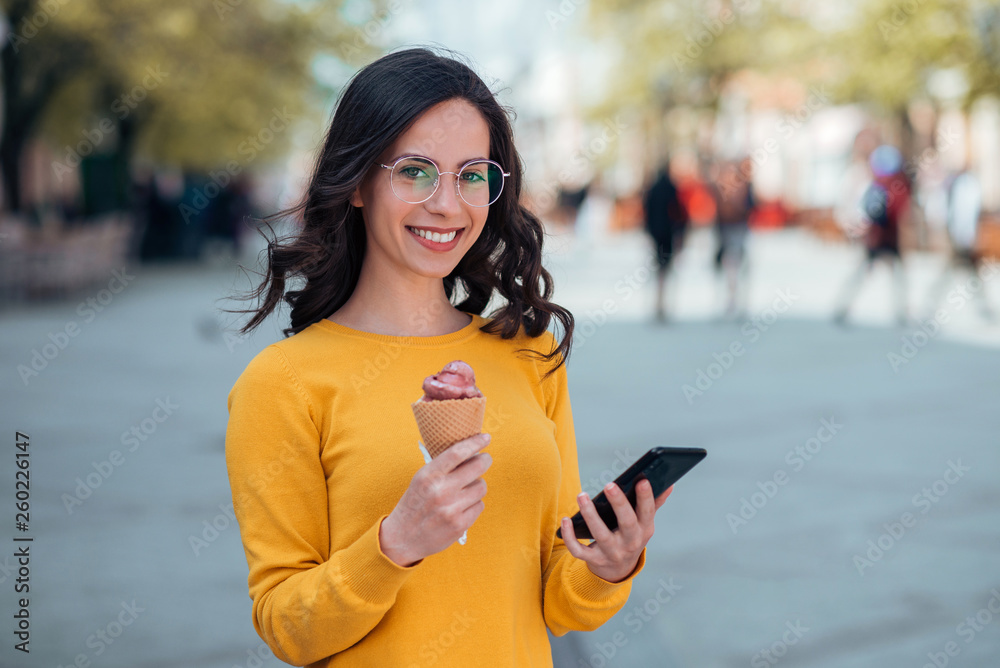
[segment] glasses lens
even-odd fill
[[[422,158],[404,158],[395,164],[391,176],[391,187],[398,198],[410,203],[419,203],[428,199],[434,192],[439,176],[434,164]]]
[[[495,202],[502,191],[504,180],[501,168],[495,163],[483,160],[470,163],[464,167],[459,176],[459,188],[462,198],[469,204],[473,206],[487,206]]]

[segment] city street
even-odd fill
[[[924,298],[942,268],[942,257],[923,253],[906,258],[913,323],[902,328],[893,321],[889,272],[880,266],[861,294],[847,328],[830,321],[837,293],[862,257],[856,248],[824,244],[798,229],[754,235],[750,242],[748,308],[738,319],[722,318],[723,301],[711,271],[712,239],[708,230],[697,230],[676,262],[669,325],[652,320],[654,284],[647,239],[637,232],[583,241],[561,233],[546,240],[557,302],[574,312],[578,329],[568,371],[584,490],[592,493],[652,446],[703,446],[709,457],[682,480],[656,518],[656,531],[627,606],[597,631],[552,639],[558,668],[615,666],[885,668],[995,665],[1000,648],[1000,323],[985,321],[974,302],[958,292],[938,305]],[[7,500],[0,560],[0,602],[10,630],[16,572],[13,499],[14,431],[30,435],[31,654],[16,653],[11,631],[4,632],[0,665],[21,668],[94,665],[104,668],[224,668],[284,665],[271,655],[252,627],[246,561],[232,512],[224,455],[227,393],[250,358],[281,335],[273,317],[249,339],[223,331],[222,297],[251,286],[225,259],[208,264],[128,266],[120,276],[67,302],[18,306],[0,314],[3,416],[7,435],[0,495]],[[956,275],[957,290],[985,291],[1000,310],[999,268],[977,283]]]

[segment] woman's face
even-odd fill
[[[362,208],[367,237],[365,268],[382,274],[413,275],[434,278],[447,277],[478,238],[485,224],[489,207],[472,207],[457,194],[455,174],[442,174],[436,192],[427,200],[418,204],[407,203],[397,198],[391,189],[390,170],[374,165],[351,199],[352,205]],[[391,165],[401,156],[415,155],[431,158],[442,172],[457,172],[472,159],[489,159],[489,127],[479,111],[465,99],[453,99],[430,108],[379,157],[380,164]],[[416,230],[445,235],[455,232],[453,241],[445,243],[422,239]]]

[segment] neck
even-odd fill
[[[328,318],[334,322],[357,330],[393,336],[434,336],[451,333],[469,324],[469,316],[455,308],[449,301],[445,293],[443,279],[391,272],[372,270],[373,263],[366,260],[353,293],[344,305]]]

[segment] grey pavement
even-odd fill
[[[652,296],[646,241],[634,232],[587,245],[563,235],[550,238],[549,263],[556,281],[556,300],[574,310],[580,329],[568,370],[584,487],[589,490],[650,447],[669,444],[705,447],[710,456],[677,486],[658,516],[646,563],[626,607],[600,629],[552,640],[557,667],[647,666],[711,668],[716,666],[919,667],[937,658],[955,666],[996,666],[1000,655],[1000,351],[1000,330],[967,305],[947,304],[948,323],[921,339],[919,323],[895,328],[888,314],[888,275],[876,274],[859,302],[855,326],[840,329],[827,322],[833,298],[857,259],[856,249],[824,245],[795,231],[756,236],[751,242],[750,305],[745,320],[723,320],[708,264],[712,240],[697,232],[677,263],[675,320],[662,327],[648,317]],[[281,336],[273,319],[248,340],[222,332],[217,299],[248,284],[225,262],[207,266],[141,266],[121,292],[108,297],[97,288],[65,302],[24,306],[0,313],[3,424],[7,433],[0,496],[7,499],[0,555],[0,610],[6,620],[0,667],[85,665],[133,668],[279,666],[252,629],[244,557],[237,529],[225,507],[230,501],[224,458],[225,395],[254,353]],[[31,534],[31,655],[13,651],[14,430],[30,434]],[[938,272],[941,258],[922,254],[908,259],[912,295],[920,296]],[[17,370],[55,338],[46,366],[23,382]],[[1000,291],[992,277],[986,281],[997,305]],[[779,312],[781,294],[792,294],[790,307]],[[892,367],[890,352],[907,360]]]

